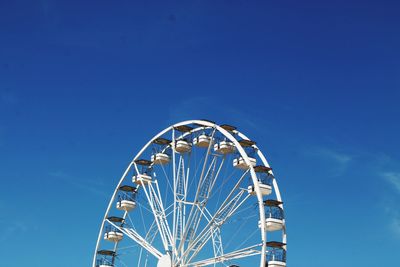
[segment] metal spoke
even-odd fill
[[[161,252],[160,252],[155,248],[140,235],[132,228],[127,228],[119,226],[112,222],[108,220],[107,221],[107,222],[114,226],[117,229],[123,233],[149,252],[157,258],[161,258],[162,254]]]
[[[220,228],[249,197],[250,195],[246,193],[242,190],[240,190],[240,185],[242,181],[248,172],[244,172],[236,184],[228,195],[226,199],[218,209],[209,222],[195,239],[191,243],[183,255],[182,258],[188,257],[192,250],[194,250],[188,259],[190,260],[195,257],[213,235],[217,228]],[[243,199],[242,196],[245,194],[246,195]],[[239,192],[235,193],[239,188]]]
[[[191,207],[183,233],[183,237],[181,241],[179,246],[178,251],[182,250],[189,233],[190,227],[193,221],[194,214],[192,213],[196,211],[195,205],[198,201],[200,191],[202,183],[203,177],[205,173],[206,168],[212,145],[212,142],[210,142],[209,146],[208,146],[203,165],[198,184],[195,197],[193,201],[194,205]],[[211,141],[213,138],[216,130],[214,129],[211,136]]]
[[[266,215],[264,204],[266,190],[265,183],[259,184],[260,175],[267,170],[269,174],[273,175],[265,158],[254,142],[238,131],[235,127],[228,125],[220,125],[204,120],[192,120],[169,126],[149,140],[132,160],[119,181],[110,200],[102,221],[94,253],[92,267],[97,267],[96,262],[109,262],[121,267],[135,266],[142,267],[165,265],[164,260],[171,261],[173,267],[230,266],[241,261],[234,260],[254,256],[260,260],[256,267],[265,267],[268,243],[266,223],[257,228],[257,221],[265,221]],[[276,179],[273,178],[271,186],[273,199],[281,203],[278,208],[283,209],[282,201]],[[117,240],[104,235],[104,231],[109,234],[113,231],[121,232],[125,238],[118,242],[104,243]],[[284,218],[279,229],[282,237],[282,249],[286,250],[286,229]],[[253,192],[244,180],[248,177],[252,180]],[[192,148],[185,150],[180,150],[187,141]],[[250,214],[249,210],[254,208],[253,204],[257,204],[258,210]],[[169,158],[164,160],[159,153],[167,154]],[[133,188],[131,177],[136,174],[135,180]],[[149,159],[149,155],[161,157]],[[137,175],[149,175],[151,179],[144,177]],[[273,236],[279,236],[277,231]]]
[[[163,223],[166,219],[164,209],[163,209],[158,197],[153,187],[152,182],[145,186],[143,185],[143,188],[154,217],[158,228],[159,233],[163,243],[165,251],[168,251],[171,244],[171,239],[166,235],[165,228],[166,228],[164,223],[164,226]],[[141,181],[142,185],[143,181]],[[156,181],[154,183],[158,184],[156,182]]]
[[[220,263],[230,260],[243,258],[257,255],[261,254],[261,251],[256,249],[262,246],[262,244],[257,244],[259,245],[255,245],[242,249],[241,249],[224,254],[220,256],[214,257],[207,259],[191,263],[191,262],[182,265],[182,267],[196,266],[197,267],[213,265],[213,264]]]

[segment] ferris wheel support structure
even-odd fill
[[[274,267],[286,266],[286,226],[284,218],[279,217],[282,242],[268,242],[267,235],[269,231],[268,219],[273,218],[270,214],[267,219],[265,209],[268,201],[274,204],[273,208],[283,213],[283,205],[278,185],[268,162],[259,148],[247,136],[230,126],[219,125],[205,120],[189,120],[172,125],[155,135],[137,154],[129,164],[116,186],[108,205],[100,227],[93,258],[93,267],[117,267],[120,253],[118,253],[120,238],[109,238],[110,234],[121,233],[141,249],[137,267],[142,264],[143,252],[154,257],[158,267],[178,267],[207,266],[221,264],[235,260],[260,255],[260,267],[265,267],[267,262]],[[247,205],[252,197],[256,196],[258,212],[259,242],[253,245],[225,252],[222,238],[224,231],[223,226],[241,209]],[[147,216],[142,216],[143,227],[145,234],[136,229],[139,223],[132,221],[129,215],[130,210],[126,209],[121,217],[110,216],[122,188],[129,179],[132,172],[137,176],[136,187],[131,191],[134,196],[140,191],[145,201],[139,204],[140,209],[147,212]],[[231,190],[226,190],[221,184],[217,187],[223,169],[227,164],[228,152],[216,150],[217,140],[222,140],[218,145],[232,144],[234,150],[238,155],[242,165],[248,166],[236,180]],[[254,165],[255,158],[251,158],[248,154],[249,148],[253,151],[267,171],[267,175],[271,177],[271,186],[275,195],[275,200],[265,200],[264,184],[260,179]],[[191,170],[193,167],[191,150],[194,143],[193,135],[197,135],[198,141],[206,136],[209,142],[206,148],[204,159],[197,164],[196,170]],[[152,161],[146,161],[141,159],[154,144],[161,145],[160,149],[152,155]],[[160,155],[166,155],[171,153],[167,161],[171,160],[172,171],[171,178],[164,167],[166,160],[156,158]],[[103,235],[115,242],[111,249],[101,250]],[[158,174],[149,175],[156,167],[161,169],[160,173],[164,173],[167,179],[160,180],[163,184],[160,189]],[[250,177],[253,191],[250,193],[242,187],[246,177]],[[197,259],[201,253],[205,254],[210,250],[214,252],[207,258]],[[152,220],[150,228],[146,229],[145,219]],[[171,142],[164,137],[171,131]],[[214,213],[208,206],[209,202],[213,202]],[[128,264],[121,261],[120,266],[137,266]],[[187,145],[186,151],[189,156],[185,156],[183,143]],[[223,193],[226,199],[220,203],[220,197]],[[281,251],[283,255],[275,253],[275,249]],[[127,220],[131,220],[131,225],[127,227]],[[209,132],[199,136],[200,131]],[[205,249],[211,242],[212,248]],[[113,230],[106,232],[106,226]],[[196,175],[201,165],[201,173]],[[178,153],[178,144],[182,149]],[[172,200],[167,197],[172,193]],[[266,248],[272,246],[271,252]],[[227,181],[229,177],[221,181]]]

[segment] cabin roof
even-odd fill
[[[107,250],[99,250],[98,249],[97,254],[111,256],[115,256],[116,252],[115,254],[115,251]]]
[[[283,202],[276,200],[272,199],[268,199],[264,201],[264,205],[267,206],[278,206],[282,204],[283,204]]]
[[[193,130],[193,127],[191,127],[187,125],[182,125],[174,127],[174,129],[179,131],[181,132],[185,132],[183,133],[188,132],[189,132]]]
[[[235,126],[230,125],[226,124],[222,124],[221,126],[220,124],[220,127],[226,130],[231,132],[237,129]]]
[[[154,144],[163,145],[167,145],[171,143],[171,142],[172,141],[165,138],[159,137],[154,140],[153,141]]]
[[[122,223],[124,220],[123,218],[115,216],[111,216],[106,219],[112,222]]]
[[[261,165],[257,165],[259,166],[255,166],[254,169],[255,172],[263,173],[267,173],[272,170],[272,168],[265,166]]]
[[[243,140],[239,140],[239,144],[240,143],[242,147],[250,147],[256,144],[256,142],[250,140],[242,139]]]
[[[265,243],[267,244],[266,245],[269,247],[277,248],[281,248],[287,244],[281,242],[275,241],[269,241]]]
[[[127,192],[134,192],[138,189],[137,188],[132,186],[127,185],[123,185],[119,187],[119,190]]]
[[[134,162],[139,165],[145,166],[149,166],[153,163],[149,160],[143,159],[137,159],[139,160],[135,160]]]

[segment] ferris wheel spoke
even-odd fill
[[[223,246],[222,241],[221,232],[220,228],[216,228],[216,231],[213,232],[212,237],[212,241],[213,247],[214,257],[217,258],[223,255]]]
[[[139,245],[145,249],[157,258],[161,258],[162,254],[144,238],[139,234],[132,228],[128,228],[116,225],[116,224],[111,221],[107,220],[108,222],[109,223],[117,229],[124,234],[129,237]]]
[[[178,165],[178,169],[175,180],[174,185],[174,206],[173,219],[174,221],[173,226],[174,240],[182,238],[183,226],[184,221],[183,220],[184,210],[186,200],[187,190],[187,181],[186,177],[187,177],[185,170],[185,164],[184,157],[180,156]]]
[[[154,183],[150,183],[145,187],[144,185],[143,187],[146,197],[152,211],[155,221],[157,225],[158,229],[165,251],[169,251],[172,241],[171,242],[172,237],[168,235],[168,228],[166,218],[165,211],[163,207],[161,198],[159,196],[159,189],[155,190],[152,184]],[[155,180],[156,187],[158,188],[158,184]]]
[[[225,157],[222,159],[218,168],[216,167],[218,158],[219,156],[215,155],[209,167],[202,184],[201,187],[199,202],[195,203],[198,210],[195,211],[190,229],[191,234],[189,236],[188,241],[189,246],[195,236],[201,221],[205,217],[209,221],[204,211],[208,202],[211,193],[217,179],[223,166],[225,161]]]
[[[232,211],[236,211],[244,201],[240,202],[240,204],[236,208],[235,205],[243,194],[244,194],[244,191],[239,188],[239,187],[241,183],[245,177],[247,173],[247,170],[246,172],[242,174],[235,186],[232,189],[228,195],[225,200],[217,210],[214,215],[211,215],[208,210],[206,210],[208,213],[211,219],[208,219],[209,223],[206,227],[211,225],[217,218],[221,219],[225,219],[229,217],[228,215],[234,214],[232,212]],[[247,195],[244,200],[246,200],[249,196],[250,195]],[[234,195],[237,190],[239,189],[239,192],[237,192],[235,196]]]
[[[177,220],[179,220],[175,217],[180,216],[177,213],[176,201],[177,197],[177,186],[176,159],[176,154],[173,148],[172,151],[172,160],[173,180],[173,190],[172,188],[173,196],[173,220],[172,224],[173,238],[172,244],[175,251],[176,247],[176,238],[178,225],[177,224]],[[175,130],[176,129],[172,128],[172,147],[175,147]],[[172,254],[173,259],[172,259],[174,262],[175,254],[175,253]],[[167,178],[169,181],[168,177]]]
[[[152,244],[157,234],[157,225],[155,220],[154,219],[152,223],[149,228],[149,229],[146,234],[145,239],[149,244]],[[143,252],[143,247],[141,247],[139,254],[138,263],[137,267],[142,267],[141,262],[142,262]],[[147,252],[145,258],[146,256],[145,262],[145,266],[147,266],[148,252],[146,249]]]
[[[220,210],[212,219],[207,226],[189,247],[186,253],[188,257],[188,261],[190,261],[196,257],[197,255],[211,238],[213,242],[213,248],[220,246],[214,242],[218,242],[218,239],[216,239],[216,235],[220,230],[221,227],[247,199],[250,196],[248,195],[242,199],[241,198],[244,191],[240,191],[237,195]]]
[[[246,193],[243,189],[242,191],[239,187],[247,172],[244,172],[241,177],[228,195],[226,199],[218,209],[216,213],[212,216],[209,222],[195,239],[189,244],[187,249],[184,254],[184,257],[187,257],[191,253],[189,260],[194,258],[205,245],[213,236],[216,229],[221,227],[242,205],[249,197],[250,195]]]
[[[158,183],[158,181],[155,181],[156,189],[158,190],[154,190],[155,199],[158,205],[158,207],[161,213],[160,216],[160,221],[163,228],[165,232],[170,247],[174,249],[174,246],[173,239],[170,228],[168,223],[167,216],[167,212],[162,201],[160,190]],[[151,188],[153,188],[152,185]]]
[[[194,262],[189,262],[181,266],[183,267],[196,266],[196,267],[207,266],[212,265],[216,263],[221,263],[230,260],[238,259],[257,255],[261,254],[261,251],[256,248],[261,248],[262,244],[258,244],[242,249],[241,249],[224,254],[220,256],[210,258]]]
[[[121,257],[117,257],[119,263],[125,267],[129,267],[128,266],[124,261],[119,258]]]
[[[183,236],[179,245],[178,251],[182,250],[186,240],[188,238],[189,232],[191,229],[191,225],[196,222],[195,219],[197,218],[198,214],[196,207],[197,204],[199,200],[200,192],[201,188],[203,184],[203,178],[206,171],[209,155],[211,155],[210,150],[211,152],[212,142],[210,142],[207,149],[204,160],[201,173],[199,179],[197,187],[195,196],[193,202],[193,204],[190,210],[189,214],[187,218],[186,224],[183,231]],[[214,129],[211,135],[211,140],[213,140],[214,135],[216,131],[216,129]]]
[[[277,225],[270,226],[268,218],[274,215],[273,210],[278,209],[283,214],[282,200],[276,180],[263,180],[264,175],[273,175],[268,163],[256,144],[233,126],[225,124],[220,125],[204,120],[192,120],[175,124],[161,131],[146,143],[133,159],[119,181],[110,200],[101,225],[93,257],[92,267],[101,266],[136,267],[171,266],[175,267],[230,266],[235,263],[255,266],[258,258],[260,267],[265,267],[271,260],[275,250],[286,256],[286,230],[284,218],[278,217]],[[285,267],[285,258],[281,258],[279,266]],[[272,192],[269,203],[262,201]],[[130,179],[128,173],[133,175],[132,180],[134,186],[129,185]],[[272,236],[267,231],[277,231]]]

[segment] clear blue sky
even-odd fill
[[[400,107],[400,4],[395,1],[145,1],[37,1],[0,1],[0,246],[1,266],[13,267],[28,266],[89,266],[100,221],[116,182],[133,156],[150,137],[172,123],[192,118],[204,118],[235,125],[258,143],[269,159],[276,173],[286,205],[289,266],[305,267],[372,266],[398,266],[400,245]]]

